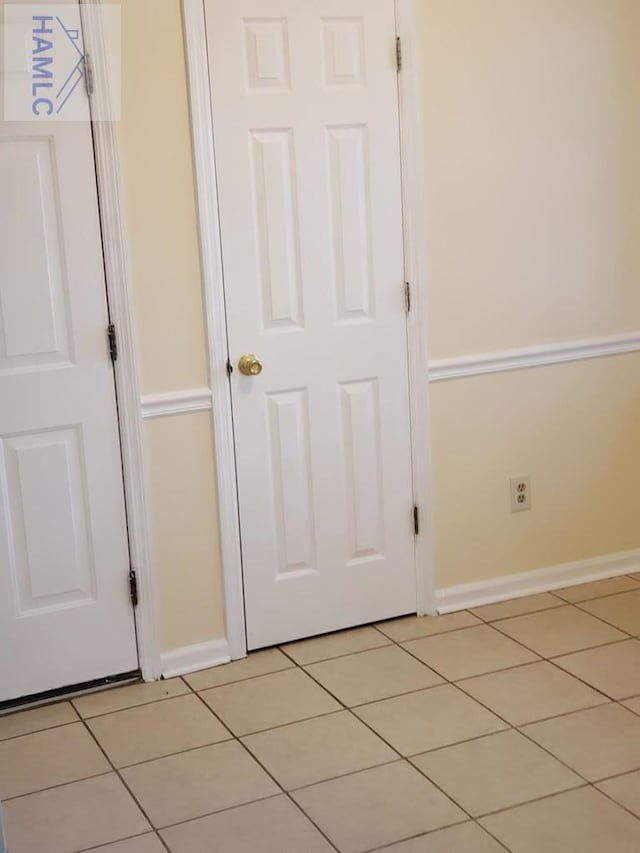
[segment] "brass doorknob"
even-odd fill
[[[241,373],[247,376],[257,376],[263,371],[263,365],[255,355],[251,354],[245,354],[240,358],[238,366]]]

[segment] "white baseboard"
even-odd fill
[[[504,576],[484,581],[445,588],[437,591],[437,612],[443,614],[511,599],[523,597],[575,585],[633,573],[640,571],[640,550],[625,552],[513,575]]]
[[[165,678],[169,678],[187,674],[226,663],[230,661],[229,645],[225,637],[218,640],[192,645],[161,653],[161,664],[162,674]]]

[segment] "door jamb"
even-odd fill
[[[120,152],[116,123],[112,121],[92,121],[95,161],[108,301],[110,318],[117,328],[119,357],[114,363],[131,567],[135,569],[138,583],[139,603],[134,611],[140,669],[146,682],[160,679],[162,672],[156,618],[150,524],[147,497],[147,468],[145,461],[141,403],[130,266],[128,253],[120,161]],[[102,27],[101,8],[104,0],[80,0],[82,16],[84,42],[91,55],[94,72],[95,90],[91,96],[92,106],[98,108],[97,115],[109,115],[107,108],[110,102],[108,63],[109,59]],[[128,579],[123,575],[123,587]]]
[[[206,18],[204,0],[182,0],[184,39],[188,77],[198,223],[209,356],[209,370],[213,401],[214,447],[217,468],[219,517],[227,634],[231,659],[246,655],[245,619],[231,395],[227,373],[228,344],[222,266],[213,123],[206,36]],[[398,76],[402,167],[405,270],[412,294],[412,309],[408,316],[408,340],[414,498],[420,513],[422,531],[415,541],[416,585],[416,608],[419,615],[436,613],[433,547],[433,510],[431,476],[431,432],[426,330],[426,218],[423,172],[424,149],[422,119],[422,97],[419,62],[419,0],[395,0],[397,34],[402,38],[403,67]]]
[[[425,245],[427,234],[424,171],[425,144],[424,137],[422,83],[420,68],[420,0],[396,0],[396,34],[401,40],[402,67],[398,75],[404,232],[405,273],[411,288],[411,310],[408,315],[408,344],[414,497],[421,523],[420,534],[415,538],[417,609],[418,616],[436,614],[435,563],[434,554],[434,509],[433,504],[431,406],[428,359],[427,320],[427,249]]]

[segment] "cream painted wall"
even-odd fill
[[[219,556],[214,459],[212,449],[212,429],[210,413],[204,412],[149,420],[146,425],[154,543],[154,558],[157,575],[157,596],[161,620],[160,629],[162,650],[166,651],[224,636],[225,630]]]
[[[421,3],[425,97],[429,333],[432,358],[559,342],[640,329],[640,158],[640,53],[640,2],[629,0],[425,0]],[[628,356],[437,384],[433,389],[435,538],[438,586],[447,586],[640,547],[634,484],[640,474],[640,356]],[[180,8],[180,0],[123,0],[125,114],[120,128],[144,393],[206,387],[207,373]],[[145,425],[162,648],[168,650],[213,639],[224,634],[211,427],[206,413],[148,421]],[[532,473],[534,511],[514,516],[509,511],[508,477]]]
[[[433,441],[437,585],[441,588],[640,548],[640,504],[637,487],[640,476],[640,354],[635,354],[439,383],[433,389]],[[532,473],[532,511],[516,514],[510,512],[509,477]]]
[[[129,249],[131,258],[138,327],[143,390],[148,393],[207,386],[206,352],[192,166],[188,100],[183,44],[180,0],[122,0],[123,72],[122,120],[120,124],[123,169],[128,201]]]
[[[206,345],[194,193],[188,102],[180,0],[122,0],[123,61],[123,113],[119,131],[127,208],[127,219],[143,394],[208,387]],[[218,535],[212,425],[207,412],[145,422],[146,454],[159,631],[163,652],[221,637],[225,634]]]
[[[422,13],[427,216],[429,337],[431,358],[480,353],[640,330],[640,33],[640,4],[635,0],[423,0]],[[634,355],[442,383],[432,387],[436,584],[445,587],[640,548],[640,505],[634,487],[640,474],[640,356]],[[509,477],[532,474],[533,509],[530,513],[510,514]]]
[[[433,358],[490,351],[631,331],[640,328],[640,50],[640,3],[636,0],[423,0],[423,36],[429,267],[429,341]]]

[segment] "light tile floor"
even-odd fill
[[[640,842],[640,575],[579,586],[436,618],[409,617],[255,653],[243,661],[167,682],[123,687],[0,718],[0,798],[4,801],[10,853],[312,853],[384,851],[391,853],[515,853],[639,853]]]

